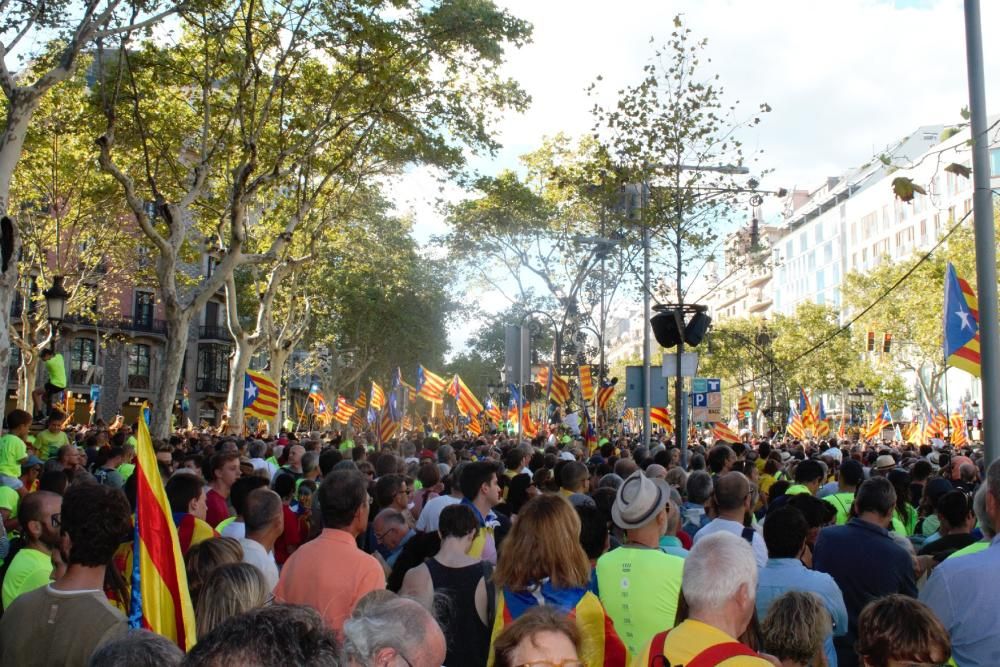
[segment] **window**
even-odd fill
[[[816,291],[821,292],[826,288],[825,278],[825,274],[823,270],[819,270],[816,275]]]
[[[218,344],[206,344],[200,346],[198,350],[197,391],[216,393],[224,393],[228,390],[229,362],[231,351],[229,346]]]
[[[850,233],[850,238],[851,244],[855,244],[857,241],[857,222],[851,224]]]
[[[800,237],[800,252],[804,253],[806,251],[808,242],[807,236],[804,232]]]
[[[132,344],[128,346],[128,369],[127,386],[131,389],[148,389],[150,376],[150,346],[143,344]]]
[[[990,150],[990,171],[992,177],[1000,177],[1000,148],[994,148]]]
[[[135,291],[134,318],[136,324],[146,326],[151,326],[153,321],[154,309],[154,296],[152,292],[140,291]]]
[[[785,261],[791,261],[793,254],[793,243],[790,239],[786,244],[785,251]]]
[[[70,352],[70,378],[72,384],[84,384],[87,380],[88,371],[96,362],[96,341],[90,338],[80,337],[72,340]]]
[[[824,254],[824,263],[831,263],[833,260],[833,246],[832,242],[827,242],[824,246],[823,250]]]
[[[210,301],[206,304],[205,311],[205,326],[208,327],[219,326],[219,303]]]
[[[810,272],[814,271],[816,267],[816,255],[815,251],[811,251],[808,256],[807,270]]]
[[[21,349],[15,345],[11,345],[10,350],[10,359],[8,369],[8,376],[9,380],[17,381],[18,377],[18,370],[21,364]]]
[[[821,222],[817,222],[815,229],[814,236],[814,240],[817,245],[823,241],[823,226]]]

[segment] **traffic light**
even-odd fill
[[[867,331],[867,352],[874,352],[875,348],[875,331]]]
[[[882,350],[883,353],[887,354],[891,351],[892,335],[890,332],[885,332],[884,334]]]

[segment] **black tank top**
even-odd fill
[[[436,616],[441,624],[447,641],[447,651],[445,667],[483,667],[487,664],[489,647],[489,629],[481,621],[475,606],[475,594],[480,580],[484,577],[486,570],[482,562],[459,568],[446,567],[432,558],[425,561],[433,583]]]

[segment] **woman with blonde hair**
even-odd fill
[[[794,591],[790,591],[775,599],[761,625],[764,650],[779,659],[783,667],[824,667],[828,664],[824,651],[824,639],[831,631],[832,620],[829,613],[816,593]]]
[[[493,579],[497,590],[495,619],[492,631],[489,663],[491,667],[496,663],[497,640],[504,629],[534,607],[543,605],[559,611],[573,620],[581,636],[580,660],[589,667],[624,667],[628,662],[627,652],[597,596],[588,590],[591,572],[589,560],[579,541],[581,526],[578,514],[562,496],[546,494],[536,497],[523,506],[504,543]]]
[[[212,572],[220,566],[229,563],[240,563],[243,559],[243,550],[238,540],[227,537],[216,537],[201,542],[191,547],[185,556],[185,563],[189,590],[192,601],[197,601],[201,588],[208,580]]]
[[[258,568],[252,564],[240,562],[226,564],[216,567],[202,587],[196,603],[195,613],[198,639],[202,638],[230,617],[261,607],[267,602],[270,594],[264,576]]]

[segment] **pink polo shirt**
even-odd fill
[[[274,592],[276,601],[283,603],[308,605],[317,610],[331,628],[340,636],[344,624],[358,601],[370,591],[385,588],[385,577],[382,567],[376,559],[358,548],[354,537],[346,531],[327,528],[315,539],[299,547],[287,560],[281,570],[279,581]]]

